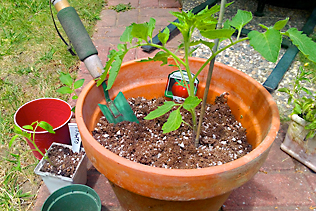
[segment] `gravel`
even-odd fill
[[[216,57],[216,61],[235,68],[247,74],[255,79],[262,84],[263,84],[276,65],[273,63],[266,60],[250,46],[249,42],[241,42],[223,52]],[[300,30],[302,29],[311,12],[306,10],[290,9],[273,6],[266,4],[264,10],[264,16],[262,17],[253,16],[253,20],[244,27],[253,30],[261,30],[259,23],[263,24],[267,26],[272,26],[277,21],[289,17],[290,19],[286,28],[295,27]],[[238,9],[250,11],[254,14],[257,8],[258,1],[250,0],[235,0],[233,4],[226,9],[224,19],[231,19],[236,13]],[[291,106],[287,105],[287,96],[286,94],[275,91],[272,95],[277,103],[281,116],[285,117],[291,113]],[[279,85],[279,88],[284,87],[289,87],[295,76],[301,64],[298,60],[298,55],[286,73],[283,79]],[[210,50],[206,47],[202,45],[193,55],[194,57],[208,58],[210,55]],[[194,32],[194,39],[198,39],[202,38],[199,32]],[[286,50],[282,48],[279,55],[279,59],[282,57]],[[219,47],[225,46],[229,41],[223,41]],[[314,84],[312,89],[316,90]]]

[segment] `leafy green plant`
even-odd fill
[[[161,61],[162,65],[166,65],[169,57],[173,59],[184,80],[184,71],[187,72],[189,83],[183,80],[189,93],[182,106],[190,112],[192,116],[192,128],[196,135],[195,144],[198,145],[198,132],[196,113],[196,107],[202,100],[194,95],[194,81],[199,75],[205,66],[211,62],[218,54],[238,43],[249,40],[251,46],[257,51],[266,59],[272,62],[276,62],[278,57],[281,46],[282,36],[289,37],[292,41],[305,56],[312,61],[316,61],[316,51],[315,53],[316,44],[311,39],[295,28],[291,28],[284,32],[281,31],[287,23],[289,19],[281,20],[270,27],[259,24],[265,30],[262,34],[258,31],[251,31],[247,37],[240,38],[241,30],[244,26],[252,20],[252,15],[249,11],[238,10],[237,14],[231,20],[227,20],[222,25],[222,11],[218,19],[215,14],[221,10],[221,5],[216,5],[210,8],[206,8],[197,14],[193,14],[191,11],[187,12],[171,12],[180,22],[172,22],[179,30],[183,37],[183,43],[178,47],[184,47],[185,57],[182,59],[165,47],[170,35],[168,28],[165,29],[158,34],[161,45],[152,42],[153,34],[155,27],[155,19],[150,18],[149,22],[138,24],[134,23],[127,27],[119,39],[124,44],[119,44],[116,50],[111,50],[108,61],[105,66],[105,70],[97,82],[98,87],[108,76],[108,89],[111,88],[120,69],[124,57],[129,50],[135,48],[148,45],[160,49],[153,58],[149,58],[140,62],[153,61]],[[194,76],[191,76],[190,64],[188,59],[201,43],[210,48],[212,54],[200,68]],[[170,117],[163,126],[164,133],[178,129],[180,127],[182,120],[179,108],[171,112]],[[149,114],[145,119],[151,119],[163,115],[171,110],[173,106],[180,106],[174,103],[166,102],[166,104]],[[203,37],[207,38],[211,41],[202,40],[192,41],[192,34],[197,28]],[[231,42],[224,47],[218,50],[217,43],[227,39]],[[237,38],[233,40],[232,35],[237,31]],[[201,125],[201,117],[200,119],[199,126]],[[223,9],[224,3],[221,4]]]
[[[17,138],[22,137],[22,138],[26,138],[32,143],[35,148],[34,150],[36,151],[45,159],[52,165],[53,165],[49,159],[48,156],[43,153],[38,147],[35,142],[35,137],[37,128],[39,127],[51,133],[55,134],[55,132],[50,124],[44,121],[36,121],[31,124],[32,125],[26,125],[22,127],[26,130],[23,130],[19,127],[15,125],[14,126],[14,130],[16,134],[16,135],[12,137],[9,143],[9,147],[11,147]]]
[[[129,3],[125,4],[123,4],[121,3],[115,6],[110,6],[109,8],[116,11],[117,12],[124,12],[129,10],[134,9],[131,5],[130,1]]]
[[[309,123],[305,127],[305,129],[310,130],[305,138],[311,138],[315,137],[316,133],[316,92],[311,91],[311,90],[306,88],[306,84],[312,84],[312,79],[308,77],[313,74],[313,71],[307,71],[302,67],[300,67],[298,72],[293,83],[293,89],[285,88],[281,88],[277,90],[288,94],[288,103],[294,106],[292,114],[296,114]]]
[[[72,99],[78,99],[78,95],[76,94],[75,90],[83,86],[84,80],[85,79],[80,79],[76,81],[73,79],[69,73],[65,74],[66,73],[61,73],[59,78],[60,80],[64,85],[64,86],[58,89],[57,88],[57,92],[61,93],[62,94],[70,94],[74,93],[74,97],[73,95]]]

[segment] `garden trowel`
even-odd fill
[[[73,47],[78,55],[80,60],[83,61],[86,67],[93,78],[98,78],[102,73],[103,66],[98,55],[98,53],[78,15],[74,8],[70,6],[67,0],[51,0],[55,7],[57,11],[57,16]],[[106,83],[104,81],[102,85],[104,92],[107,105],[99,104],[100,109],[108,121],[115,124],[122,121],[139,122],[122,92],[119,93],[116,98],[112,101],[109,96]],[[68,46],[68,50],[71,50],[71,46],[64,40],[59,32],[53,17],[54,24],[57,31],[59,35],[64,42]]]
[[[102,104],[98,104],[102,112],[108,121],[108,122],[116,124],[117,123],[124,121],[134,122],[139,123],[139,122],[133,111],[130,106],[122,92],[119,92],[115,99],[112,102],[111,100],[108,93],[107,86],[105,82],[103,82],[102,85],[104,92],[105,98],[107,103],[106,105]]]

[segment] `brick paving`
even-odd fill
[[[225,203],[221,210],[263,210],[267,211],[274,210],[316,210],[316,174],[298,162],[293,159],[281,150],[280,146],[284,138],[287,128],[287,124],[282,124],[279,132],[266,161],[254,178],[244,185],[233,191],[231,195]],[[115,11],[106,9],[101,12],[101,19],[97,22],[94,35],[92,39],[98,50],[101,61],[105,64],[110,49],[115,47],[119,41],[119,37],[126,26],[133,22],[141,23],[145,21],[149,21],[149,17],[154,17],[157,21],[158,28],[156,31],[163,29],[169,22],[174,20],[174,17],[168,12],[173,11],[179,11],[180,6],[176,0],[128,0],[135,9],[122,13],[116,13]],[[102,175],[91,165],[88,172],[88,180],[87,185],[93,188],[99,194],[102,204],[102,210],[113,211],[118,211],[122,210],[106,178]],[[40,210],[42,205],[49,194],[48,190],[44,184],[40,188],[35,206],[34,211]],[[138,49],[131,52],[125,57],[125,61],[144,57],[153,56],[156,52],[149,54]],[[92,79],[82,62],[79,71],[78,78],[84,78],[86,84]],[[177,35],[173,40],[168,43],[168,47],[176,48],[181,37]],[[108,0],[108,6],[115,5],[128,2],[123,0]]]

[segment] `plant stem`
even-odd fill
[[[197,129],[195,140],[195,147],[198,147],[199,143],[200,134],[201,132],[201,128],[204,116],[206,103],[209,89],[213,72],[214,65],[215,61],[215,56],[212,55],[213,58],[212,59],[210,63],[209,68],[206,84],[203,97],[201,109],[200,113],[199,122]],[[221,29],[222,27],[222,22],[225,8],[226,0],[222,0],[221,3],[221,7],[218,21],[217,25],[217,29]],[[212,52],[216,52],[218,48],[219,40],[220,39],[215,39],[215,44]]]

